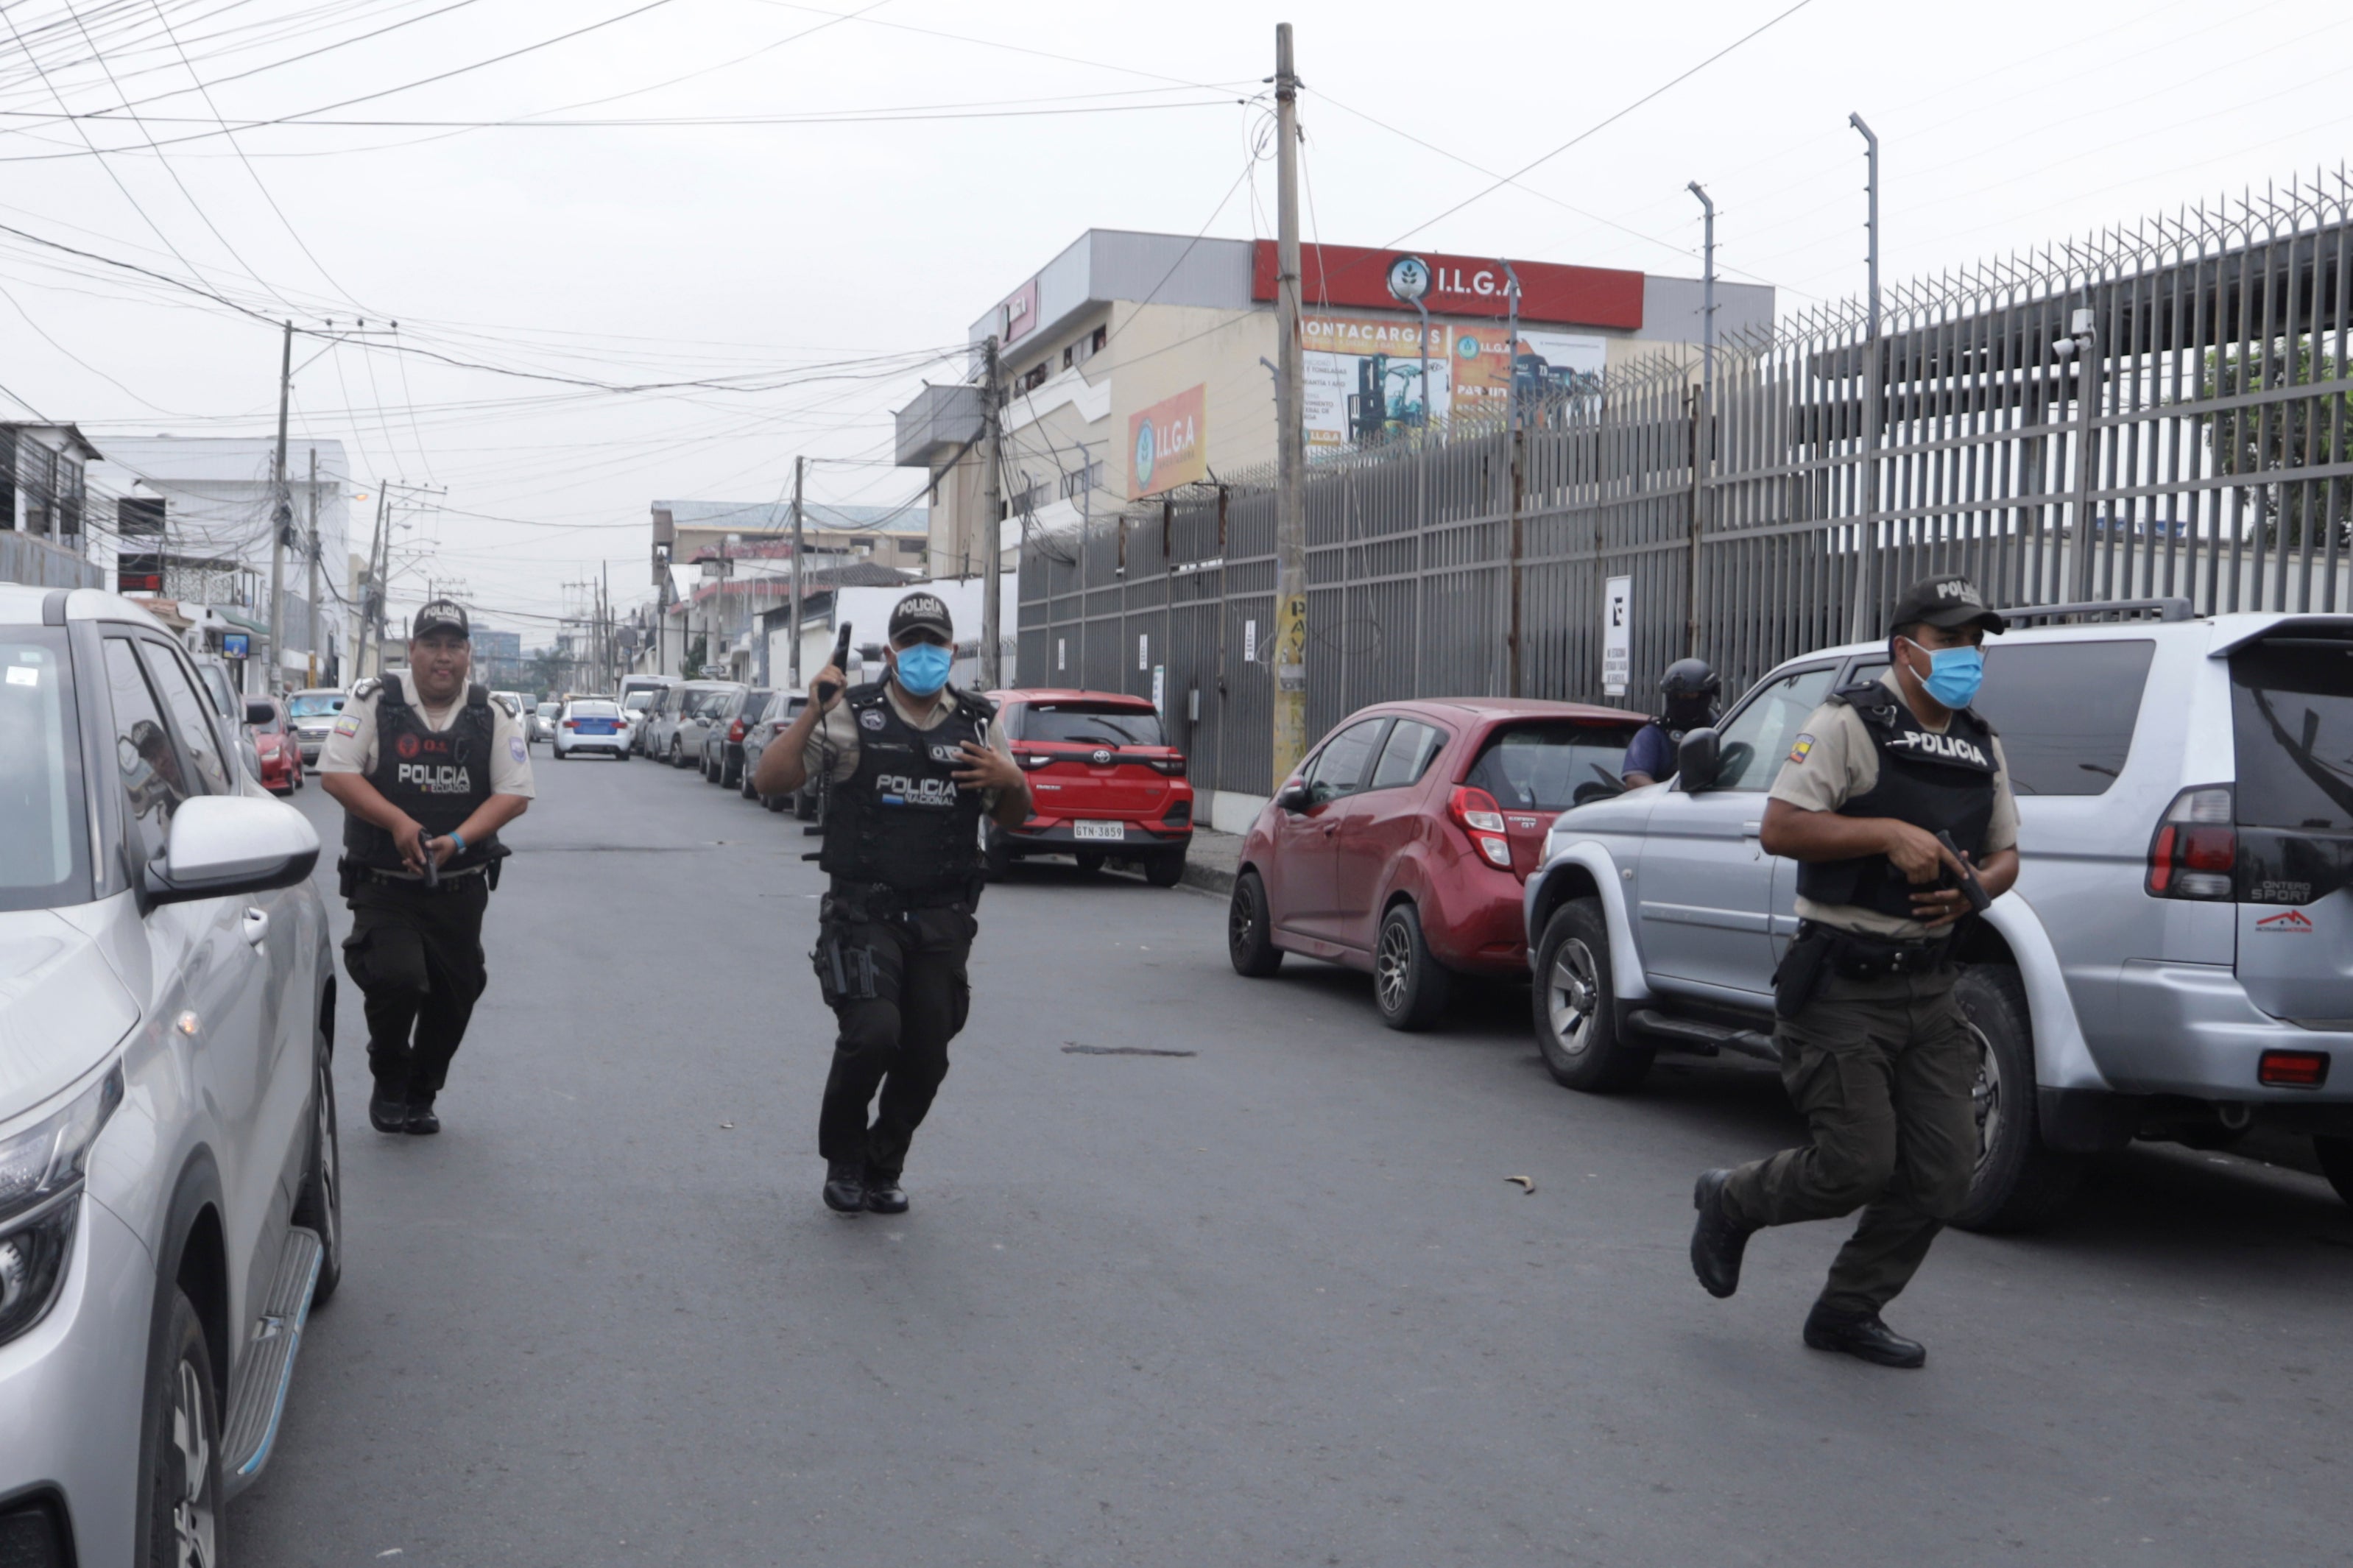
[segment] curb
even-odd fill
[[[1203,864],[1187,858],[1179,884],[1221,897],[1229,896],[1236,880],[1236,872],[1232,868]]]

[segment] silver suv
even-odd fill
[[[2014,629],[1989,641],[1979,710],[2001,735],[2021,810],[2021,872],[2014,891],[1961,931],[1959,1000],[1982,1038],[1978,1176],[1959,1223],[1981,1229],[2022,1227],[2049,1217],[2071,1196],[2087,1156],[2142,1137],[2221,1147],[2259,1122],[2313,1136],[2323,1170],[2353,1202],[2353,1060],[2331,1076],[2335,1055],[2353,1056],[2353,616],[2232,615],[2196,618],[2184,600],[2007,611]],[[1811,710],[1830,692],[1885,669],[1884,643],[1805,655],[1775,669],[1712,730],[1687,736],[1677,778],[1573,809],[1557,818],[1525,897],[1538,1043],[1556,1079],[1587,1091],[1634,1087],[1661,1048],[1773,1058],[1770,976],[1794,929],[1795,862],[1766,856],[1757,839],[1767,790]]]
[[[254,1479],[271,1452],[308,1309],[332,1291],[341,1266],[336,1131],[329,1058],[334,986],[322,898],[308,880],[321,846],[309,822],[234,766],[232,729],[161,623],[114,595],[0,584],[0,1563],[216,1563],[224,1498]]]

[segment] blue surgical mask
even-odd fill
[[[947,683],[954,656],[948,647],[924,643],[895,651],[896,679],[902,689],[913,696],[924,697],[938,692]]]
[[[1930,654],[1932,671],[1922,684],[1928,696],[1947,708],[1957,710],[1968,707],[1980,689],[1983,678],[1983,653],[1977,647],[1959,647],[1935,650],[1921,649]]]

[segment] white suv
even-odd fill
[[[2048,1217],[2072,1193],[2086,1156],[2143,1136],[2218,1147],[2260,1122],[2313,1135],[2322,1167],[2353,1202],[2353,615],[2193,616],[2184,601],[2005,611],[2014,630],[1987,642],[1985,687],[1974,707],[2000,732],[2020,805],[2021,872],[2014,891],[1959,932],[1960,1002],[1985,1042],[1978,1095],[1980,1159],[1962,1225],[2012,1228]],[[1567,812],[1556,822],[1525,893],[1536,1032],[1547,1066],[1563,1084],[1593,1091],[1633,1087],[1661,1048],[1773,1058],[1770,977],[1794,928],[1795,863],[1765,855],[1757,839],[1767,789],[1808,715],[1827,693],[1885,669],[1884,643],[1829,649],[1784,663],[1711,730],[1686,737],[1678,777]]]

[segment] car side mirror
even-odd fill
[[[1712,728],[1703,728],[1687,732],[1679,743],[1677,755],[1679,779],[1685,793],[1697,794],[1712,787],[1719,773],[1721,760],[1721,742],[1717,731]]]
[[[249,698],[244,700],[244,722],[248,725],[265,725],[274,721],[277,716],[276,707],[267,700]]]
[[[321,852],[317,835],[302,814],[275,800],[209,795],[186,800],[174,813],[164,855],[146,868],[143,879],[149,903],[161,904],[259,892],[296,885],[310,877]]]
[[[1276,796],[1276,805],[1283,810],[1293,814],[1303,813],[1314,805],[1312,790],[1305,783],[1294,781],[1284,787]]]

